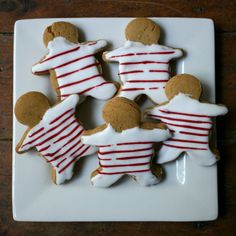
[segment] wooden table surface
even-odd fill
[[[236,235],[236,145],[236,102],[236,0],[230,0],[201,0],[146,0],[96,1],[88,1],[58,0],[50,1],[28,0],[0,0],[0,93],[2,97],[0,101],[0,220],[0,235],[123,235],[213,235]],[[216,32],[216,76],[217,102],[227,105],[230,111],[230,115],[217,119],[218,146],[223,157],[219,163],[219,217],[216,221],[210,222],[178,223],[144,223],[140,222],[134,223],[33,223],[15,222],[12,217],[11,183],[12,175],[12,111],[13,57],[13,30],[14,22],[19,19],[54,17],[95,17],[117,16],[124,17],[128,16],[187,17],[208,17],[214,19]]]

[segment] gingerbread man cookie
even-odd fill
[[[127,40],[124,46],[121,47],[109,52],[104,52],[103,56],[104,60],[119,62],[119,74],[122,84],[118,96],[127,98],[133,100],[142,94],[146,94],[154,103],[161,103],[167,101],[164,89],[167,82],[170,76],[169,65],[169,60],[182,56],[182,50],[159,45],[158,43],[160,36],[160,27],[152,21],[146,18],[137,18],[130,22],[126,27],[125,34]]]
[[[20,97],[17,101],[15,107],[15,115],[19,122],[29,127],[28,128],[16,148],[17,153],[21,153],[33,148],[36,148],[39,153],[53,166],[52,171],[52,178],[55,184],[61,184],[67,180],[71,179],[75,162],[79,160],[82,156],[86,156],[96,152],[96,148],[86,145],[81,142],[81,135],[84,130],[75,115],[75,109],[80,97],[77,94],[71,95],[60,103],[52,107],[50,105],[46,96],[38,92],[29,92]]]
[[[200,82],[197,78],[187,74],[183,74],[172,77],[166,85],[165,91],[167,96],[170,101],[166,104],[155,107],[147,112],[148,117],[159,120],[169,128],[173,135],[170,139],[163,142],[163,145],[157,155],[157,163],[161,164],[172,161],[179,157],[181,153],[186,153],[190,158],[195,160],[199,164],[205,166],[213,165],[218,159],[218,153],[213,153],[209,147],[209,134],[212,129],[213,124],[212,119],[217,116],[226,114],[228,110],[225,106],[200,102],[199,100],[202,90]]]
[[[170,137],[170,132],[166,130],[164,125],[155,123],[141,123],[141,113],[137,104],[131,100],[121,97],[115,97],[106,103],[103,110],[103,117],[106,122],[107,123],[92,130],[84,131],[82,138],[82,142],[86,144],[98,146],[99,150],[98,155],[99,163],[100,167],[92,173],[91,180],[92,184],[97,187],[109,187],[117,181],[124,175],[128,175],[132,177],[140,184],[144,186],[148,186],[156,184],[160,181],[160,178],[154,175],[151,170],[151,161],[153,154],[153,144],[167,139]]]
[[[100,64],[95,57],[96,53],[104,49],[107,44],[106,40],[101,40],[82,43],[78,43],[78,29],[73,25],[66,22],[55,22],[45,30],[43,38],[45,46],[48,48],[48,53],[45,57],[32,67],[32,72],[39,75],[51,72],[50,73],[52,86],[62,100],[71,95],[72,94],[78,94],[81,96],[91,96],[97,99],[105,100],[111,98],[116,93],[117,87],[112,83],[104,80]]]

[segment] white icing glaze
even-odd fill
[[[138,95],[142,94],[146,94],[152,100],[157,103],[161,103],[167,101],[167,98],[164,91],[164,87],[170,76],[169,69],[169,61],[174,58],[182,56],[182,50],[176,49],[156,44],[149,45],[145,45],[139,42],[127,41],[124,46],[121,47],[105,54],[106,59],[111,61],[115,61],[119,62],[119,75],[122,82],[122,86],[120,92],[118,96],[125,97],[134,100]]]
[[[170,134],[168,130],[157,129],[147,130],[137,127],[125,130],[120,133],[114,130],[110,124],[103,131],[87,136],[82,136],[82,142],[86,144],[98,146],[99,148],[98,156],[100,167],[103,169],[95,176],[91,179],[93,185],[97,187],[108,187],[115,182],[125,174],[133,176],[142,185],[147,186],[156,184],[160,181],[151,173],[150,166],[151,159],[153,155],[153,143],[163,141],[170,137]]]
[[[209,137],[209,132],[212,127],[212,123],[211,118],[220,115],[225,115],[228,111],[225,106],[206,103],[202,103],[197,100],[192,98],[185,94],[179,92],[167,105],[157,106],[147,112],[147,116],[154,119],[157,119],[164,123],[171,130],[173,135],[171,139],[163,142],[163,145],[158,154],[157,162],[160,164],[174,160],[183,152],[185,152],[192,158],[201,165],[213,165],[216,161],[216,155],[210,150],[208,141]]]
[[[62,37],[57,37],[48,43],[48,53],[44,59],[32,67],[32,73],[39,73],[45,71],[51,70],[53,69],[56,73],[58,83],[61,96],[61,99],[64,99],[70,95],[75,93],[80,95],[87,96],[91,96],[95,98],[105,100],[110,98],[116,93],[116,88],[114,84],[104,80],[103,76],[98,68],[101,64],[96,60],[95,55],[100,49],[104,48],[108,43],[104,40],[100,40],[92,42],[82,43],[75,44],[68,41]]]
[[[56,173],[56,183],[60,184],[67,180],[71,178],[73,174],[73,167],[76,161],[80,159],[83,156],[89,155],[95,152],[96,148],[85,145],[81,142],[81,137],[83,130],[83,128],[75,117],[75,107],[79,100],[79,95],[72,95],[54,107],[50,108],[44,115],[40,123],[38,124],[30,130],[20,148],[19,151],[25,151],[31,148],[35,147],[52,165],[55,169]]]

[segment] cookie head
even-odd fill
[[[39,92],[28,92],[20,97],[17,101],[15,105],[15,115],[18,121],[23,124],[29,127],[33,127],[40,122],[42,118],[45,113],[50,107],[49,101],[48,100],[46,96]]]
[[[140,42],[144,44],[145,45],[157,44],[159,40],[160,36],[160,27],[156,23],[149,19],[145,18],[137,18],[133,20],[127,25],[125,32],[126,39],[132,41]]]
[[[132,128],[137,127],[140,125],[141,117],[141,112],[137,104],[134,102],[128,99],[121,97],[115,97],[107,102],[104,107],[103,110],[103,117],[106,122],[106,123],[111,124],[111,125],[117,132],[121,132],[124,130]]]
[[[46,28],[43,35],[43,41],[45,45],[46,46],[47,46],[49,42],[53,40],[55,37],[59,37],[60,36],[65,38],[69,41],[73,43],[78,43],[79,33],[78,35],[78,30],[73,24],[66,22],[56,22]]]
[[[165,89],[166,96],[167,96],[170,101],[174,96],[175,96],[180,93],[188,94],[189,95],[193,98],[199,100],[200,97],[202,92],[202,89],[200,81],[195,77],[191,75],[187,74],[182,74],[172,77],[167,83]]]

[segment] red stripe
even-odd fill
[[[90,46],[97,44],[96,40],[95,42],[88,43],[87,45]]]
[[[57,160],[63,156],[68,153],[76,147],[81,141],[80,140],[72,146],[66,150],[61,154],[57,156],[52,159],[47,161],[48,162],[50,163],[56,160]],[[60,149],[61,151],[61,148]]]
[[[91,90],[106,84],[110,84],[110,82],[105,82],[107,81],[103,82],[100,84],[89,88],[82,91],[78,93],[80,95]],[[62,94],[61,97],[65,97],[70,96],[70,94]]]
[[[84,130],[82,128],[81,131],[73,137],[66,143],[62,146],[64,147],[66,146],[73,141],[81,135]]]
[[[68,128],[70,126],[76,122],[76,120],[74,120],[66,126],[56,133],[47,138],[34,146],[40,146],[52,139],[56,137],[62,132]]]
[[[42,152],[47,150],[51,145],[49,145],[45,147],[38,150],[38,152]]]
[[[54,143],[54,144],[68,137],[78,129],[80,128],[80,125],[76,126],[75,128],[65,135],[61,137],[52,143]]]
[[[122,65],[127,65],[142,64],[170,64],[168,62],[154,61],[140,61],[138,62],[124,62],[119,64]]]
[[[68,158],[65,158],[57,164],[56,167],[58,167]]]
[[[158,87],[152,87],[147,89],[151,90],[155,90],[160,88]]]
[[[181,142],[191,143],[204,144],[208,144],[208,142],[199,141],[193,140],[187,140],[181,139],[177,139],[171,138],[173,139],[169,139],[168,141]]]
[[[128,88],[124,89],[121,89],[121,91],[132,91],[145,90],[145,88]]]
[[[139,145],[144,144],[153,144],[153,142],[130,142],[128,143],[119,143],[117,144],[118,146],[123,145],[132,145],[141,144]]]
[[[96,66],[100,65],[101,64],[97,62],[97,63],[90,64],[88,65],[73,71],[68,72],[64,74],[57,76],[57,79],[64,78],[67,76],[83,70]]]
[[[58,172],[60,174],[61,173],[66,169],[75,161],[76,161],[76,160],[78,157],[83,155],[90,147],[89,145],[87,148],[83,150],[80,154],[75,157],[65,166]]]
[[[199,136],[208,136],[209,134],[208,133],[206,134],[195,133],[189,132],[180,131],[179,133],[188,135]]]
[[[102,147],[100,148],[105,147],[109,147],[113,145],[100,145],[97,147]]]
[[[113,159],[109,158],[102,158],[98,157],[98,159],[104,161],[109,161]]]
[[[70,156],[71,157],[78,151],[83,147],[86,145],[84,144],[83,144],[73,152]]]
[[[214,123],[207,121],[192,120],[184,119],[179,119],[165,116],[155,115],[149,115],[147,116],[154,117],[162,119],[166,119],[170,120],[183,122],[196,123],[212,124]]]
[[[134,70],[132,71],[128,71],[120,72],[119,75],[130,74],[138,73],[142,73],[145,71],[141,70]]]
[[[153,154],[150,155],[149,153],[148,155],[136,156],[132,156],[124,157],[116,158],[116,160],[123,160],[136,159],[143,158],[152,157]]]
[[[162,123],[173,126],[179,127],[192,129],[201,130],[209,131],[211,129],[207,128],[197,127],[193,126],[181,125],[173,124],[162,121]]]
[[[39,129],[30,135],[28,136],[31,137],[32,137],[44,130],[44,127],[43,127]]]
[[[54,119],[54,120],[49,123],[50,125],[54,123],[60,119],[65,115],[71,111],[74,110],[72,109],[74,108],[70,109],[66,111],[62,114]]]
[[[150,169],[143,169],[145,170],[141,170],[129,171],[115,172],[109,172],[111,173],[107,172],[103,172],[98,170],[96,171],[100,174],[108,175],[119,174],[133,173],[146,172],[150,171]]]
[[[115,56],[111,56],[110,58],[114,58],[123,57],[129,56],[144,55],[150,55],[163,54],[161,55],[166,54],[172,54],[176,52],[173,51],[166,51],[161,52],[147,52],[133,53],[123,54]]]
[[[78,81],[66,84],[59,87],[57,88],[60,89],[71,86],[82,83],[84,82],[100,76],[102,76],[102,74],[99,74],[92,76]]]
[[[82,57],[81,57],[75,59],[62,64],[52,68],[54,70],[68,65],[81,60],[94,56],[94,54],[90,54],[86,55]]]
[[[49,57],[39,63],[42,63],[57,57],[63,55],[73,52],[79,49],[81,47],[79,46],[70,50],[59,53],[53,56]]]
[[[100,163],[100,167],[107,168],[123,167],[135,166],[139,166],[146,165],[150,164],[150,162],[146,162],[144,163],[140,163],[126,164],[112,165],[101,165]]]
[[[168,78],[167,80],[129,80],[125,82],[130,83],[153,83],[158,82],[156,83],[160,82],[158,83],[168,82]]]
[[[209,150],[206,148],[198,148],[190,147],[180,146],[172,145],[164,143],[162,144],[165,146],[171,147],[179,149],[184,149],[199,150]]]
[[[149,70],[149,72],[153,72],[166,73],[171,73],[167,70]]]
[[[161,112],[169,114],[183,115],[188,116],[202,117],[205,118],[211,118],[211,116],[204,115],[194,114],[185,113],[179,112],[170,111],[166,110],[162,110],[160,109]]]
[[[150,148],[137,149],[131,150],[117,150],[105,152],[102,152],[99,150],[98,154],[102,155],[106,155],[114,153],[125,153],[134,152],[145,151],[152,150],[152,147],[148,147]]]

